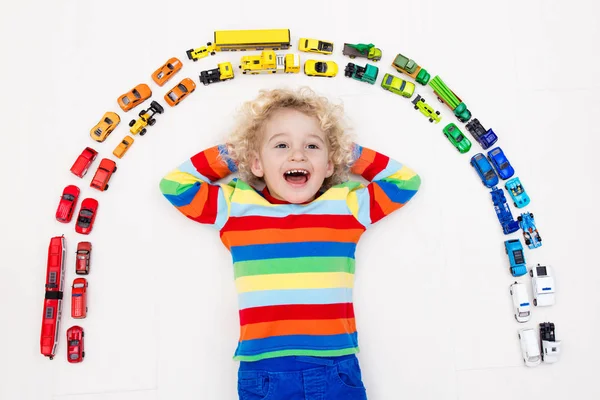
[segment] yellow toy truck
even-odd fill
[[[242,71],[243,74],[250,73],[250,74],[271,73],[299,73],[300,69],[300,57],[296,54],[277,54],[272,50],[264,50],[259,56],[243,56],[239,67]]]

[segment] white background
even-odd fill
[[[263,88],[308,85],[333,99],[343,101],[361,144],[381,151],[414,168],[423,177],[422,189],[408,206],[368,230],[358,247],[355,298],[363,374],[370,399],[592,399],[598,399],[599,273],[597,255],[596,167],[599,57],[598,50],[600,6],[593,1],[418,1],[286,2],[48,1],[3,2],[0,20],[2,60],[0,172],[2,180],[0,262],[0,399],[5,400],[81,400],[236,399],[237,363],[231,360],[239,333],[236,295],[230,257],[215,231],[185,219],[162,196],[157,185],[163,175],[196,152],[223,141],[237,107]],[[442,135],[442,126],[457,121],[448,109],[436,100],[430,88],[417,85],[417,92],[443,113],[441,124],[431,124],[405,99],[381,89],[380,82],[398,51],[408,55],[455,90],[486,128],[492,127],[533,201],[527,209],[533,212],[545,245],[524,252],[529,267],[539,262],[555,268],[558,303],[545,309],[534,309],[528,327],[553,320],[564,348],[559,363],[530,369],[523,366],[508,287],[515,279],[509,274],[502,233],[488,193],[469,164],[469,157],[482,150],[475,142],[470,153],[461,156]],[[342,71],[335,79],[309,78],[304,75],[248,76],[237,73],[235,80],[203,87],[198,81],[199,72],[227,60],[237,67],[241,53],[219,53],[193,64],[184,52],[212,40],[214,29],[290,28],[295,53],[299,36],[319,38],[335,42],[334,59],[342,69],[349,60],[341,54],[343,43],[372,42],[383,50],[379,79],[374,86],[345,78]],[[68,170],[83,148],[90,145],[106,158],[128,131],[127,123],[149,102],[126,114],[117,106],[116,97],[144,81],[166,110],[120,161],[108,191],[101,193],[88,186],[98,161],[82,181]],[[58,356],[51,362],[38,353],[47,249],[50,237],[62,234],[67,237],[67,286]],[[96,224],[89,238],[74,233],[74,224],[58,224],[53,217],[63,187],[75,183],[82,189],[81,198],[94,196],[100,203]],[[89,239],[94,245],[89,277],[89,316],[80,322],[70,318],[70,295],[77,241]],[[86,360],[77,366],[66,362],[65,329],[79,322],[86,330]],[[99,144],[89,138],[89,129],[109,110],[118,112],[122,122],[106,142]],[[165,104],[163,95],[185,76],[194,79],[199,89],[174,109]],[[184,62],[183,70],[161,89],[149,75],[173,55]],[[301,52],[301,60],[320,58]],[[517,279],[530,285],[528,276]]]

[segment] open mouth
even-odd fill
[[[307,170],[301,169],[292,169],[284,172],[284,179],[289,183],[296,185],[301,185],[306,184],[310,177],[310,173]]]

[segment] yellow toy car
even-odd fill
[[[131,136],[125,136],[121,142],[117,146],[114,150],[113,153],[116,157],[120,159],[127,151],[132,144],[133,144],[134,140]]]
[[[100,121],[91,129],[90,134],[91,138],[98,142],[103,142],[110,134],[116,127],[120,122],[120,118],[117,113],[111,112],[106,112]]]
[[[333,42],[321,41],[322,40],[304,38],[300,38],[298,44],[299,51],[310,52],[325,54],[332,54],[333,50]]]
[[[307,60],[304,65],[304,73],[308,76],[315,76],[332,77],[336,76],[338,72],[338,68],[337,64],[333,61],[327,61]]]

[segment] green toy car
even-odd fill
[[[401,54],[397,54],[392,65],[395,69],[402,73],[404,73],[413,78],[418,83],[426,86],[430,78],[430,74],[426,70],[421,67],[413,60],[408,58]]]
[[[469,151],[471,147],[471,143],[469,139],[465,137],[459,129],[454,123],[450,123],[444,127],[443,132],[448,139],[461,154],[463,154]]]
[[[414,104],[414,108],[419,110],[422,114],[429,118],[429,122],[439,123],[441,119],[440,112],[433,109],[429,104],[425,103],[425,100],[418,94],[412,102]]]
[[[415,86],[412,82],[408,82],[401,79],[386,72],[381,83],[381,87],[387,90],[407,98],[410,98],[414,94]]]
[[[348,63],[345,69],[345,76],[352,78],[359,81],[366,82],[370,84],[374,84],[377,78],[379,69],[377,67],[367,63],[365,67],[362,67],[353,63]]]

